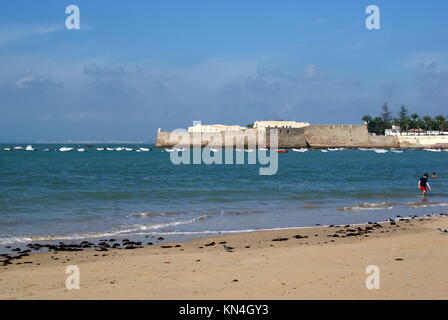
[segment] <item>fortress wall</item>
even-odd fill
[[[321,148],[335,148],[339,147],[350,148],[357,148],[361,147],[368,148],[448,148],[448,136],[369,136],[366,125],[312,125],[304,128],[278,128],[278,135],[279,139],[278,144],[278,148],[298,148],[302,147]],[[247,147],[248,138],[257,143],[257,129],[249,129],[242,133],[238,131],[223,133],[217,133],[208,137],[206,134],[202,136],[201,146],[204,147],[208,145],[213,146],[220,147],[227,142],[235,144],[238,140],[243,143],[239,147]],[[166,132],[160,131],[157,136],[156,143],[156,147],[163,147],[170,148],[176,145],[180,141],[174,135],[170,137],[170,132]],[[213,135],[219,135],[221,139],[218,139],[219,144],[213,143]],[[269,133],[266,138],[266,147],[269,147]],[[189,147],[189,145],[179,145],[179,147]],[[191,141],[192,141],[193,134],[189,132]]]
[[[227,145],[232,145],[238,148],[247,148],[250,141],[251,146],[260,144],[263,146],[270,147],[270,138],[268,134],[264,140],[258,142],[258,130],[252,129],[248,129],[243,133],[238,131],[234,131],[215,133],[200,133],[200,142],[197,143],[204,147],[224,147]],[[159,131],[156,140],[155,146],[161,148],[171,148],[175,146],[180,147],[189,147],[192,145],[181,143],[181,138],[170,132]],[[297,134],[287,134],[286,131],[281,133],[279,129],[279,146],[284,147],[291,143],[296,143],[296,141],[303,140],[301,144],[305,144],[303,136],[303,129],[295,129],[298,130],[302,130],[302,136]],[[187,133],[189,136],[189,141],[192,142],[196,134],[192,133]]]
[[[348,148],[363,147],[369,147],[371,143],[369,138],[370,138],[366,125],[311,125],[305,129],[305,138],[308,145],[314,148],[327,148],[344,147]]]
[[[305,128],[279,128],[278,131],[278,139],[279,137],[278,146],[280,148],[296,148],[307,147],[307,145],[305,135],[305,131],[307,127]]]
[[[372,148],[398,148],[400,147],[398,138],[395,136],[369,136],[369,140],[370,142],[369,147]]]
[[[448,136],[397,136],[401,148],[448,148]]]

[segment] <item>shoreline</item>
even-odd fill
[[[434,218],[448,216],[448,214],[443,213],[439,214],[432,214],[405,216],[405,217],[398,215],[394,218],[382,221],[367,221],[359,223],[327,224],[315,224],[311,226],[300,226],[251,229],[227,230],[180,231],[167,232],[137,233],[123,234],[106,232],[96,235],[73,238],[70,236],[39,236],[29,237],[23,236],[21,241],[0,243],[0,249],[14,250],[9,254],[14,254],[14,251],[19,252],[27,249],[26,253],[35,254],[51,252],[51,250],[58,251],[58,247],[63,249],[76,248],[91,250],[101,247],[100,243],[104,243],[113,239],[119,241],[124,240],[134,245],[142,244],[138,249],[154,245],[153,241],[159,237],[164,239],[160,240],[156,240],[157,244],[176,242],[184,243],[198,239],[204,239],[229,235],[241,234],[259,232],[283,231],[332,227],[341,227],[345,225],[349,225],[354,227],[372,224],[383,224],[391,221],[412,220],[422,218]],[[0,265],[1,266],[2,259],[6,254],[0,250]],[[90,246],[82,246],[83,243],[90,243]],[[149,245],[144,242],[150,241]],[[45,248],[52,249],[46,251]]]
[[[27,255],[6,266],[0,266],[0,299],[239,299],[448,299],[448,293],[446,269],[448,237],[438,231],[437,227],[448,228],[448,217],[444,215],[436,217],[420,217],[395,221],[357,225],[311,227],[275,230],[258,231],[192,239],[185,242],[167,242],[133,250],[119,249],[50,252]],[[381,290],[367,290],[364,284],[366,278],[365,267],[376,264],[382,270]],[[69,265],[78,265],[81,275],[81,290],[67,290],[65,286],[65,268]],[[223,243],[235,248],[232,253],[224,250]],[[432,264],[425,264],[430,258]]]

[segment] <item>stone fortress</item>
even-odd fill
[[[394,135],[376,136],[369,133],[366,124],[356,125],[342,125],[338,124],[328,125],[314,125],[305,122],[285,121],[256,121],[251,128],[234,125],[203,125],[199,124],[188,128],[187,132],[192,136],[196,133],[221,134],[223,144],[215,147],[224,147],[226,140],[226,136],[241,137],[244,141],[244,146],[247,147],[247,142],[250,137],[257,140],[259,130],[266,130],[266,147],[269,147],[269,129],[278,129],[278,148],[313,148],[317,149],[328,148],[406,148],[410,149],[431,148],[448,148],[448,134],[425,134],[405,135],[398,134]],[[160,130],[159,128],[156,141],[156,147],[164,148],[179,147],[179,140],[169,132]],[[204,134],[201,143],[202,147],[213,145],[213,140],[207,139],[208,134]],[[234,140],[230,142],[235,144]]]

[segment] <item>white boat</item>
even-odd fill
[[[426,151],[433,152],[442,152],[442,150],[440,149],[425,149]]]
[[[59,148],[59,151],[62,152],[67,152],[73,150],[73,148],[69,147],[63,147]]]
[[[358,148],[359,151],[370,151],[370,149],[366,148]]]
[[[27,145],[25,148],[26,151],[35,151],[36,149],[31,146],[33,145]]]
[[[391,149],[391,152],[394,153],[403,153],[403,150],[397,149]]]
[[[240,149],[236,149],[237,152],[242,152],[244,150]]]
[[[252,152],[255,150],[251,149],[245,149],[245,152]]]
[[[165,151],[168,152],[174,152],[177,150],[169,148],[165,148]],[[142,150],[142,148],[139,149]]]
[[[137,148],[136,152],[142,152],[142,150],[138,149]],[[162,151],[163,153],[163,150]]]
[[[325,149],[321,149],[320,151],[325,153],[329,152],[329,151]]]
[[[23,147],[21,146],[15,146],[14,149],[17,150],[23,150]]]
[[[131,148],[125,148],[125,151],[132,151],[135,149]]]
[[[374,149],[374,152],[379,154],[383,154],[388,153],[388,150],[384,149]]]
[[[335,151],[339,151],[341,149],[337,148],[328,148],[328,151],[333,151],[331,152]]]
[[[139,150],[141,150],[143,152],[148,152],[152,149],[148,148],[140,147]]]
[[[181,152],[185,151],[185,148],[175,148],[173,149],[177,152]]]
[[[105,148],[96,148],[97,151],[105,151]]]
[[[106,148],[107,151],[115,151],[115,148]]]
[[[118,151],[122,151],[125,149],[121,147],[116,147],[115,150]]]
[[[80,152],[84,152],[87,150],[84,148],[78,148],[77,151]]]
[[[295,152],[299,152],[303,153],[308,151],[308,149],[304,148],[296,149],[298,148],[293,148],[291,149]]]
[[[12,148],[8,147],[6,147],[5,146],[4,151],[12,151]]]

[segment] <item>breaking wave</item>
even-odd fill
[[[180,225],[189,224],[196,222],[205,220],[207,216],[203,215],[191,219],[168,222],[164,223],[160,223],[128,226],[124,229],[113,231],[106,232],[86,233],[77,233],[66,235],[54,235],[40,236],[6,237],[0,238],[0,245],[8,244],[13,243],[19,243],[37,241],[44,241],[67,240],[77,240],[90,238],[94,238],[109,237],[123,235],[136,235],[141,234],[142,231],[156,230],[162,228]]]
[[[369,210],[389,210],[393,209],[393,203],[383,202],[385,203],[365,203],[352,206],[347,206],[342,208],[338,208],[338,210],[345,211],[350,211]]]

